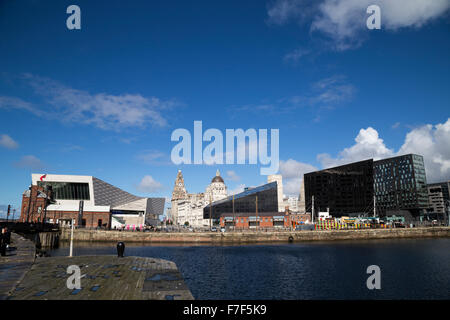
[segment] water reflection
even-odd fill
[[[175,262],[191,291],[196,299],[449,299],[450,267],[450,239],[392,239],[384,240],[320,242],[284,244],[246,245],[239,246],[227,245],[222,246],[200,245],[137,244],[126,243],[125,256],[140,256],[167,259]],[[116,254],[116,243],[84,243],[76,242],[74,249],[74,255],[87,255]],[[367,276],[366,268],[373,264],[380,266],[382,274],[381,290],[367,290],[366,285]],[[69,250],[66,244],[62,244],[59,249],[53,250],[52,255],[68,255]]]

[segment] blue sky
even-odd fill
[[[0,204],[20,207],[21,194],[30,183],[32,172],[93,175],[136,195],[170,197],[177,171],[182,168],[188,192],[203,192],[218,167],[230,191],[264,183],[267,177],[259,175],[259,165],[173,165],[169,154],[176,143],[170,141],[171,132],[178,127],[193,130],[193,120],[202,120],[204,128],[218,128],[224,132],[228,128],[276,128],[280,130],[280,171],[283,175],[286,194],[297,194],[302,173],[318,168],[373,157],[377,158],[412,152],[423,154],[426,160],[428,181],[450,179],[450,74],[450,26],[448,1],[417,1],[414,5],[406,6],[407,0],[385,1],[312,1],[294,0],[258,1],[0,1],[0,164],[2,168]],[[381,6],[381,30],[366,29],[367,6],[374,3]],[[81,30],[68,30],[66,8],[75,3],[81,8]]]

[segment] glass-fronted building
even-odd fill
[[[165,198],[152,198],[136,196],[97,178],[92,176],[41,174],[32,174],[32,183],[29,189],[23,192],[20,222],[39,222],[43,221],[65,225],[75,219],[77,225],[81,227],[90,227],[135,229],[150,225],[157,225],[159,221],[159,215],[163,214]],[[53,202],[43,201],[47,195],[51,190]]]
[[[217,221],[219,220],[221,215],[232,213],[239,215],[239,213],[260,212],[278,212],[277,182],[274,182],[253,188],[250,188],[243,192],[212,203],[206,206],[203,210],[204,219],[209,219],[211,214],[211,218]]]
[[[376,204],[377,214],[382,215],[389,215],[390,211],[408,210],[414,217],[424,212],[429,207],[428,200],[428,193],[424,162],[422,156],[414,154],[409,154],[396,157],[374,161],[374,186],[376,197]]]
[[[304,175],[306,212],[312,212],[312,199],[314,195],[314,210],[317,217],[317,212],[329,210],[331,215],[337,217],[343,216],[364,215],[369,216],[374,214],[374,203],[376,208],[375,214],[379,216],[390,215],[401,212],[416,217],[428,209],[428,194],[423,156],[413,154],[409,154],[375,161],[370,159],[310,173]]]
[[[64,200],[90,200],[89,187],[88,183],[64,182],[58,182],[38,181],[37,184],[40,187],[47,187],[52,186],[53,195],[55,199]]]
[[[311,212],[313,205],[313,195],[314,197],[314,212],[316,217],[318,212],[324,212],[329,210],[330,214],[335,217],[367,213],[373,209],[373,161],[372,159],[309,173],[304,175],[305,195],[305,207],[307,212]]]

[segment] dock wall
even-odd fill
[[[74,241],[88,241],[99,242],[116,241],[137,242],[160,243],[228,243],[232,244],[247,243],[280,242],[286,242],[290,240],[297,242],[308,241],[351,240],[405,238],[450,237],[450,227],[430,227],[426,228],[409,228],[387,229],[345,230],[305,231],[271,231],[223,232],[185,232],[187,233],[175,232],[170,233],[162,232],[140,232],[76,229],[74,232]],[[64,241],[70,240],[70,229],[62,229],[60,239]]]

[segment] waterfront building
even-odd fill
[[[289,210],[283,213],[279,212],[262,212],[257,215],[253,212],[242,212],[234,215],[231,213],[223,213],[220,217],[220,226],[222,227],[234,229],[267,229],[294,228],[298,225],[310,223],[310,215],[306,214],[292,214]]]
[[[314,195],[314,211],[316,216],[319,211],[328,211],[333,217],[348,216],[371,215],[385,216],[397,213],[411,217],[417,217],[428,208],[428,192],[426,186],[425,168],[422,155],[409,154],[375,161],[370,159],[310,173],[304,175],[305,191],[305,203],[306,211],[312,212],[312,199]]]
[[[227,197],[227,188],[221,175],[219,170],[216,171],[216,175],[212,178],[211,182],[206,188],[205,193],[195,193],[191,194],[186,191],[184,180],[181,170],[178,171],[172,195],[171,203],[172,203],[171,213],[174,223],[180,225],[187,225],[195,227],[209,227],[209,220],[203,218],[203,208],[211,202],[220,200]]]
[[[183,200],[179,200],[177,204],[178,216],[179,225],[183,225],[195,227],[207,227],[209,222],[208,220],[203,219],[203,214],[204,200],[203,193],[198,194],[191,194],[188,198]]]
[[[337,217],[366,212],[372,208],[373,212],[373,160],[362,161],[331,168],[314,172],[308,173],[304,175],[305,192],[305,203],[306,211],[311,212],[313,205],[312,203],[314,195],[314,215],[317,216],[317,212],[323,212],[328,211],[332,216]]]
[[[181,170],[178,170],[172,194],[171,203],[171,213],[173,220],[173,224],[178,224],[178,202],[184,200],[188,198],[187,192],[184,183],[184,179]]]
[[[447,207],[449,206],[450,196],[450,181],[446,181],[448,182],[444,182],[428,184],[427,186],[429,201],[429,207],[430,205],[429,211],[436,213],[443,214],[441,213],[446,213]]]
[[[268,183],[275,182],[277,183],[277,193],[278,207],[278,211],[280,212],[284,212],[285,210],[285,206],[287,205],[284,201],[283,189],[282,176],[282,175],[275,174],[273,175],[268,175],[267,180]]]
[[[289,207],[289,210],[293,212],[299,212],[299,207],[298,202],[299,204],[298,197],[290,196],[284,199],[285,206]]]
[[[222,214],[238,214],[242,213],[249,214],[257,214],[265,212],[278,212],[279,205],[277,193],[278,191],[277,183],[275,181],[264,185],[248,189],[240,193],[233,196],[229,196],[223,199],[207,205],[203,210],[204,219],[209,219],[211,214],[211,218],[214,222],[218,222]]]
[[[205,199],[212,202],[220,200],[226,197],[227,197],[227,188],[222,177],[220,176],[220,172],[218,169],[215,176],[212,179],[210,185],[207,186],[205,193]]]
[[[45,222],[69,225],[74,218],[76,225],[81,227],[124,228],[139,228],[145,225],[158,225],[160,215],[164,212],[164,198],[155,198],[139,197],[131,194],[92,176],[41,174],[32,174],[32,183],[30,188],[23,193],[20,222]]]
[[[414,154],[405,155],[374,161],[374,188],[376,196],[376,213],[382,216],[394,214],[400,211],[407,211],[414,217],[418,216],[426,211],[429,206],[428,201],[428,194],[425,170],[424,162],[422,156]]]

